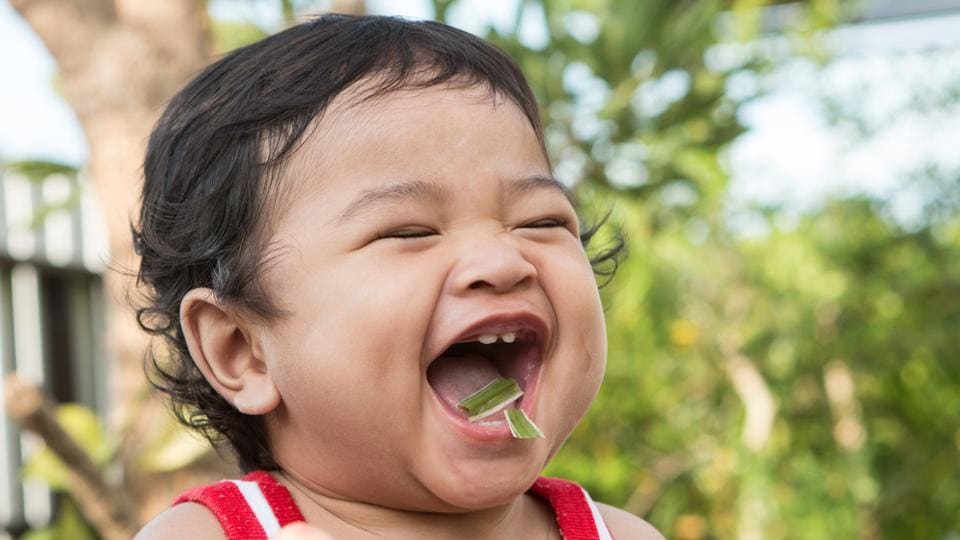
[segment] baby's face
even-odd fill
[[[444,512],[491,507],[509,502],[529,486],[582,417],[599,387],[605,363],[606,344],[602,310],[590,264],[580,244],[575,211],[553,179],[529,121],[510,100],[491,98],[485,89],[435,88],[391,94],[381,99],[349,106],[339,99],[327,111],[316,133],[299,149],[283,175],[294,196],[271,232],[281,254],[269,266],[266,288],[287,315],[259,331],[258,347],[283,403],[267,417],[268,436],[277,462],[291,475],[322,493],[391,507]],[[497,375],[513,376],[526,392],[519,404],[546,435],[536,440],[514,439],[501,414],[473,424],[455,407],[460,398]],[[490,346],[477,341],[484,334],[502,338]]]

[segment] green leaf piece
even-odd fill
[[[520,439],[530,439],[541,438],[544,436],[541,430],[529,418],[522,409],[512,408],[505,411],[506,420],[514,437]]]
[[[478,420],[494,414],[515,401],[524,394],[514,379],[501,377],[492,381],[483,387],[459,402],[458,406],[466,410],[470,421]]]

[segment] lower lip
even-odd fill
[[[502,411],[484,419],[472,422],[455,410],[448,404],[437,396],[431,386],[431,393],[434,400],[458,432],[470,439],[481,442],[494,442],[508,440],[522,441],[524,439],[514,439],[511,431]],[[520,401],[519,406],[530,418],[534,418],[538,381],[539,383],[539,367],[537,372],[527,380],[527,387]]]

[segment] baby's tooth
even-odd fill
[[[500,339],[504,342],[507,343],[512,343],[515,341],[516,337],[516,333],[510,332],[512,333],[507,333],[502,335]]]
[[[496,334],[484,334],[479,336],[478,340],[483,344],[492,344],[496,342],[498,338]]]

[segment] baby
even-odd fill
[[[552,177],[535,99],[518,68],[502,51],[472,35],[437,23],[331,15],[294,27],[224,57],[204,71],[173,99],[151,135],[146,160],[142,212],[134,238],[142,259],[138,278],[150,289],[150,303],[138,313],[142,327],[168,341],[173,353],[153,360],[154,384],[170,396],[177,413],[186,424],[231,447],[247,477],[193,489],[146,526],[139,538],[323,538],[662,538],[649,524],[623,511],[595,502],[575,483],[538,476],[589,407],[601,383],[606,357],[605,328],[596,283],[568,191]],[[492,381],[512,378],[522,395],[499,405],[529,419],[534,438],[518,438],[500,407],[481,419],[471,419],[461,402]]]

